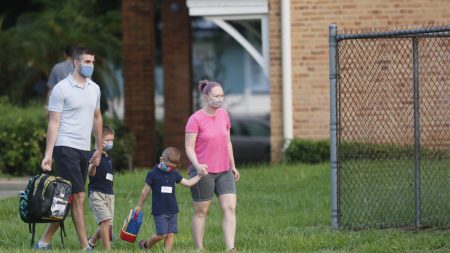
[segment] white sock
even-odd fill
[[[45,247],[49,245],[49,243],[42,242],[41,239],[38,243],[38,247]]]

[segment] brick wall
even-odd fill
[[[155,155],[154,153],[155,147],[154,84],[154,76],[153,72],[154,66],[154,2],[146,0],[122,0],[123,47],[123,68],[125,103],[125,113],[124,118],[126,127],[135,135],[136,141],[134,150],[133,163],[134,167],[152,166],[154,163]]]
[[[396,27],[408,25],[438,25],[450,23],[450,10],[448,0],[425,1],[419,0],[373,0],[369,1],[349,0],[344,1],[322,0],[318,1],[302,0],[291,0],[292,65],[294,128],[294,136],[298,138],[312,139],[316,140],[329,138],[329,79],[328,46],[328,26],[332,23],[337,24],[339,29],[358,29]],[[277,163],[282,157],[283,135],[282,119],[281,54],[281,20],[280,13],[281,7],[279,1],[270,0],[269,13],[270,27],[271,93],[272,161]]]
[[[162,15],[163,21],[163,36],[162,40],[164,76],[164,94],[165,102],[164,106],[165,110],[164,117],[164,147],[173,146],[181,150],[182,157],[182,166],[186,168],[188,159],[184,150],[184,128],[188,118],[192,111],[192,95],[191,64],[192,60],[191,49],[191,38],[190,19],[185,0],[165,0],[163,3],[163,11]]]
[[[392,143],[412,146],[414,142],[413,75],[413,42],[411,38],[391,38],[385,39],[348,40],[339,42],[339,51],[344,53],[339,58],[340,74],[340,125],[341,143],[345,141],[364,143]],[[420,125],[421,147],[448,149],[450,142],[450,134],[447,114],[450,110],[450,105],[445,87],[449,87],[448,78],[449,69],[444,54],[448,47],[448,38],[433,37],[435,38],[418,38],[419,55],[418,53],[420,109]]]

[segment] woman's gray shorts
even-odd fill
[[[192,198],[194,202],[208,201],[212,199],[213,193],[218,197],[224,194],[236,194],[236,186],[233,173],[229,170],[221,173],[209,173],[204,177],[195,185],[191,187],[191,192]],[[197,175],[196,169],[190,167],[189,178],[191,178]]]

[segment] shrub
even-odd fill
[[[354,142],[341,142],[338,148],[338,159],[343,160],[371,160],[394,159],[414,159],[414,146],[411,144],[407,145],[393,144],[367,143],[352,141]],[[329,161],[330,151],[329,141],[318,141],[294,139],[285,151],[285,161],[291,163],[299,162],[304,163],[311,164]],[[439,146],[433,147],[422,147],[420,149],[420,160],[444,160],[449,158],[448,148]]]
[[[370,160],[393,159],[414,159],[414,150],[415,148],[413,144],[396,144],[388,143],[384,144],[376,143],[350,142],[341,142],[338,148],[338,158],[346,160],[354,160],[359,159]],[[440,146],[432,147],[420,146],[420,159],[431,160],[439,160],[448,159],[448,150],[444,147]]]
[[[3,174],[18,175],[33,174],[40,170],[40,164],[43,157],[43,152],[45,148],[46,126],[47,124],[44,107],[43,105],[33,105],[26,108],[15,107],[8,103],[5,98],[0,98],[0,131],[0,168]]]
[[[41,163],[45,150],[46,141],[47,121],[43,104],[35,104],[25,107],[19,107],[11,105],[5,98],[0,98],[0,138],[0,168],[1,174],[13,175],[15,176],[35,174],[39,172]],[[115,170],[119,171],[125,169],[131,168],[131,160],[134,141],[133,135],[127,131],[120,120],[103,117],[104,123],[109,125],[116,131],[116,139],[114,143],[114,147],[110,153],[113,158]]]
[[[134,135],[127,130],[124,125],[122,121],[118,119],[103,117],[103,123],[108,125],[114,129],[115,135],[114,146],[112,150],[107,153],[112,157],[114,170],[116,171],[127,170],[131,170],[133,166],[132,161],[134,141]]]
[[[291,163],[298,162],[310,164],[320,163],[322,162],[329,161],[330,147],[328,140],[316,141],[299,139],[295,139],[291,141],[288,147],[285,151],[285,161]]]

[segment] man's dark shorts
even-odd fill
[[[88,169],[88,165],[90,157],[91,152],[77,149],[65,146],[54,146],[54,157],[56,165],[57,175],[71,182],[72,184],[72,193],[84,192]]]

